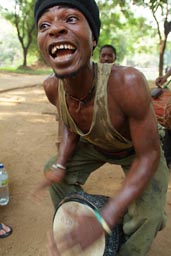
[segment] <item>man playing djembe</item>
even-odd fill
[[[46,94],[50,102],[57,107],[64,123],[64,127],[58,155],[49,162],[45,172],[46,182],[41,186],[49,185],[52,199],[55,207],[68,193],[79,191],[91,173],[107,162],[113,164],[121,165],[125,174],[125,179],[120,190],[102,209],[100,213],[102,220],[100,224],[95,217],[82,216],[77,220],[78,226],[64,238],[67,242],[67,248],[78,244],[84,250],[100,237],[103,232],[107,232],[123,219],[123,225],[126,241],[120,248],[119,255],[126,256],[145,256],[149,250],[153,240],[159,230],[165,226],[166,219],[165,212],[165,203],[168,181],[168,170],[160,146],[156,120],[151,104],[147,81],[140,71],[133,68],[120,66],[113,64],[99,64],[91,62],[91,57],[98,40],[100,28],[99,10],[94,0],[37,0],[35,7],[35,19],[38,30],[38,45],[44,57],[53,70],[57,78],[57,85],[46,88]]]

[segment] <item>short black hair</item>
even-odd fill
[[[111,48],[113,52],[115,55],[116,57],[117,54],[116,49],[113,45],[109,44],[106,44],[100,47],[100,54],[103,48]]]

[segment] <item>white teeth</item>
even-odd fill
[[[71,45],[67,44],[69,45],[65,44],[61,44],[61,45],[54,46],[51,50],[51,53],[54,54],[55,54],[55,52],[59,49],[65,49],[68,50],[66,49],[72,50],[76,49]]]
[[[58,61],[62,61],[66,60],[72,56],[71,54],[69,54],[62,56],[58,57]]]
[[[57,47],[53,47],[51,51],[52,55],[53,54],[57,51]]]

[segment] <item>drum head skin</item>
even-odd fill
[[[57,244],[58,244],[58,239],[63,235],[67,233],[76,227],[77,223],[65,212],[68,211],[72,213],[73,213],[78,216],[78,215],[83,214],[95,216],[93,210],[89,207],[80,203],[76,202],[66,202],[65,204],[61,205],[61,206],[56,213],[56,215],[54,219],[53,228],[54,238]],[[99,256],[103,256],[105,248],[105,237],[104,235],[99,239],[89,248],[85,251],[81,252],[78,246],[73,248],[70,250],[62,254],[62,256],[74,256],[78,255],[83,256],[94,256],[98,255]]]
[[[91,216],[95,216],[94,209],[100,210],[106,203],[110,198],[102,195],[91,195],[82,191],[79,192],[74,193],[66,197],[59,205],[54,215],[53,224],[53,232],[56,243],[59,246],[58,242],[60,237],[64,235],[69,232],[77,226],[76,220],[72,219],[73,218],[66,213],[70,212],[77,216],[84,214]],[[103,235],[89,248],[84,252],[77,246],[60,255],[65,256],[116,256],[121,244],[125,241],[124,236],[122,228],[122,224],[115,226],[112,230],[112,235]],[[59,250],[60,252],[60,247]]]

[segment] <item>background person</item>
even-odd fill
[[[115,61],[117,56],[115,47],[112,45],[110,44],[107,44],[103,45],[100,49],[100,54],[99,59],[100,63],[114,63]]]
[[[171,130],[166,128],[165,129],[165,135],[163,139],[163,147],[165,158],[166,158],[167,166],[170,167],[171,159]],[[166,83],[168,78],[169,78],[170,75],[171,77],[171,69],[169,69],[164,76],[160,76],[157,78],[156,78],[155,82],[157,86],[161,86],[165,84]]]
[[[167,83],[167,79],[169,78],[170,75],[171,77],[171,67],[166,73],[165,75],[157,77],[155,81],[155,82],[157,86],[162,86],[166,81]]]
[[[10,234],[11,236],[12,230],[13,229],[9,226],[3,223],[0,223],[0,239],[5,238],[7,238]]]
[[[46,93],[50,102],[59,108],[64,124],[62,139],[57,157],[51,159],[46,167],[45,176],[47,180],[42,186],[50,185],[50,192],[55,208],[62,199],[69,193],[82,190],[81,185],[85,183],[91,173],[107,162],[113,164],[121,165],[125,174],[125,179],[117,195],[113,196],[100,212],[106,226],[99,223],[95,217],[81,215],[77,220],[78,226],[64,237],[61,242],[67,242],[66,249],[78,244],[83,250],[87,248],[105,232],[123,220],[123,225],[126,241],[119,250],[119,255],[145,256],[149,250],[153,240],[159,230],[163,229],[166,223],[165,204],[168,182],[168,170],[160,146],[156,120],[151,104],[148,85],[146,80],[142,73],[133,68],[110,64],[99,64],[91,62],[91,57],[94,49],[97,44],[100,30],[99,10],[94,0],[85,1],[77,0],[70,1],[66,0],[37,0],[35,7],[35,19],[38,30],[38,44],[42,54],[53,70],[57,79],[56,85],[49,88]],[[80,138],[84,138],[83,142]]]

